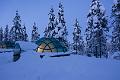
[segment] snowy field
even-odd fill
[[[13,54],[13,50],[11,49],[0,49],[0,66],[4,65],[2,64],[7,64],[12,62]]]
[[[27,52],[22,53],[20,60],[19,60],[16,62],[12,62],[12,52],[8,53],[0,53],[0,80],[120,80],[120,61],[111,59],[99,59],[83,56],[77,55],[73,55],[62,57],[53,57],[45,56],[41,59],[39,55],[35,52],[31,51]]]

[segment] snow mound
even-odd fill
[[[31,50],[35,50],[38,46],[38,45],[32,42],[19,41],[15,42],[19,44],[21,49],[25,51]]]
[[[116,53],[115,51],[111,57],[113,59],[120,60],[120,52],[118,50]]]

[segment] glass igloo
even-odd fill
[[[66,52],[67,51],[67,47],[65,45],[64,40],[63,42],[59,42],[57,39],[53,38],[43,38],[39,39],[36,43],[38,45],[37,52]]]

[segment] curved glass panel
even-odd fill
[[[53,38],[42,38],[35,43],[39,45],[39,46],[37,50],[37,52],[66,52],[67,50],[66,46],[64,44],[64,40],[63,42],[59,42],[57,39]]]
[[[54,47],[55,49],[55,45],[52,43],[47,44],[49,45],[49,47],[53,49]]]
[[[46,45],[47,44],[43,43],[39,46],[39,48],[44,49]]]
[[[47,46],[43,49],[49,50],[50,48],[51,47]]]

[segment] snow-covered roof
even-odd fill
[[[0,53],[7,52],[12,52],[14,50],[12,49],[1,49],[0,47]]]
[[[120,51],[116,51],[118,52],[114,52],[112,56],[110,57],[114,59],[116,58],[114,57],[120,57]]]
[[[37,48],[38,45],[32,42],[19,41],[15,42],[19,44],[21,49],[25,51],[29,50],[33,50]]]

